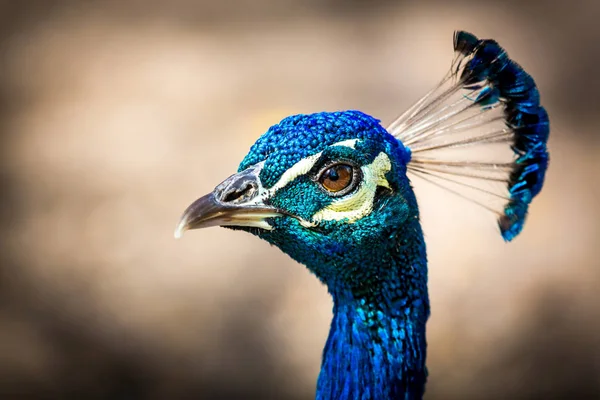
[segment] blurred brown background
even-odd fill
[[[596,1],[480,1],[202,0],[146,1],[0,0],[0,398],[196,399],[311,399],[332,309],[326,290],[302,267],[251,235],[219,229],[191,232],[178,242],[171,237],[175,223],[186,205],[232,172],[257,137],[286,114],[353,108],[390,121],[438,81],[450,65],[452,32],[458,28],[496,39],[536,78],[553,123],[550,143],[552,160],[545,189],[535,202],[525,232],[513,243],[505,245],[496,231],[493,216],[436,188],[416,182],[429,247],[432,314],[428,328],[430,380],[427,399],[600,399],[600,186],[597,179],[600,172],[600,78],[600,3]]]

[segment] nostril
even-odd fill
[[[224,194],[222,198],[222,202],[227,203],[238,203],[247,199],[251,197],[255,191],[255,185],[251,182],[245,182],[240,188],[234,187],[230,187]]]

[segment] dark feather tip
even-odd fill
[[[472,59],[468,61],[461,76],[461,80],[467,85],[485,80],[489,80],[504,70],[510,62],[504,49],[498,45],[498,43],[492,40],[480,40],[478,44],[472,50],[473,55]]]
[[[454,50],[465,55],[471,53],[479,43],[479,39],[474,35],[465,31],[456,31],[454,34]]]
[[[513,61],[509,60],[508,64],[499,72],[490,77],[494,85],[498,87],[506,98],[512,100],[518,100],[529,96],[529,91],[536,88],[534,80],[528,73],[524,71],[522,67]]]
[[[505,213],[499,218],[498,223],[503,239],[508,242],[512,240],[522,231],[528,207],[528,203],[512,200],[505,208]]]
[[[505,112],[507,124],[514,131],[515,135],[513,146],[515,152],[524,154],[539,146],[545,147],[547,141],[549,137],[550,128],[550,124],[547,112],[544,108],[540,106],[535,110],[531,112],[524,112],[520,109],[508,106]]]

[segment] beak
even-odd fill
[[[263,203],[268,196],[268,191],[262,187],[258,176],[262,167],[262,162],[241,172],[233,175],[217,186],[213,192],[206,195],[193,202],[184,212],[175,231],[175,237],[180,238],[186,230],[218,226],[254,227],[271,230],[272,226],[267,222],[267,218],[282,216],[288,213]]]

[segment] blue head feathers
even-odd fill
[[[261,165],[258,177],[261,183],[261,191],[273,193],[265,196],[263,203],[294,217],[286,218],[275,218],[269,221],[273,229],[245,228],[276,245],[298,261],[306,265],[327,284],[343,278],[349,284],[356,281],[352,275],[362,269],[363,281],[376,273],[376,269],[364,270],[363,263],[373,255],[384,252],[392,245],[390,238],[406,220],[417,215],[417,204],[406,174],[406,166],[410,158],[410,151],[383,128],[377,120],[359,111],[345,111],[291,116],[272,127],[254,145],[239,167],[241,172],[253,165]]]
[[[334,316],[324,352],[316,399],[420,399],[423,395],[427,372],[425,366],[425,326],[429,313],[426,254],[416,199],[408,176],[421,178],[470,200],[497,214],[501,234],[506,241],[512,240],[522,230],[530,202],[541,191],[548,162],[547,141],[549,133],[549,120],[533,80],[494,40],[481,40],[466,32],[457,32],[454,39],[455,57],[449,72],[439,85],[385,129],[376,119],[358,111],[349,111],[290,116],[270,128],[253,146],[236,173],[187,208],[176,231],[179,236],[184,230],[218,225],[246,230],[266,240],[305,265],[326,284],[334,300]]]
[[[306,157],[322,151],[337,143],[344,147],[353,148],[358,142],[369,141],[381,144],[381,148],[389,148],[399,152],[400,161],[406,164],[410,156],[406,148],[383,128],[377,119],[358,111],[350,111],[338,112],[325,112],[308,115],[296,115],[285,118],[278,124],[273,126],[263,135],[258,139],[240,165],[239,172],[254,164],[265,161],[265,166],[261,175],[265,186],[270,187],[294,164]]]

